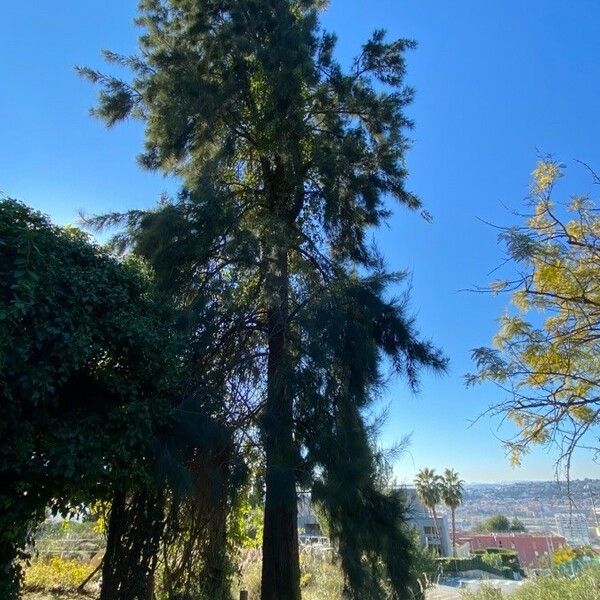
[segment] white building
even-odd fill
[[[419,534],[423,545],[435,549],[443,556],[448,556],[452,555],[452,548],[451,535],[447,516],[444,514],[437,513],[437,522],[435,522],[430,512],[420,501],[417,496],[415,488],[409,487],[403,489],[407,499],[407,508],[409,523],[415,527]]]
[[[317,518],[312,509],[312,505],[311,501],[310,492],[300,492],[298,496],[298,524],[299,536],[301,540],[313,541],[313,539],[325,539],[321,531]]]
[[[568,544],[576,546],[590,544],[590,539],[587,521],[585,515],[578,513],[560,514],[555,515],[556,524],[559,534],[565,538]]]
[[[407,499],[407,511],[408,523],[416,529],[424,546],[435,549],[443,556],[452,556],[452,546],[450,530],[447,515],[437,513],[437,527],[429,511],[422,504],[417,497],[415,488],[401,488]],[[298,500],[298,519],[299,537],[301,542],[307,542],[324,541],[325,539],[321,531],[316,517],[313,511],[309,492],[300,492]]]

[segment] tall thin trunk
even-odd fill
[[[453,553],[453,557],[456,557],[456,538],[455,533],[456,529],[455,528],[455,508],[451,506],[452,524],[452,537]]]
[[[113,498],[108,523],[108,531],[106,548],[102,564],[102,583],[100,596],[101,600],[110,600],[117,598],[120,582],[117,570],[119,559],[118,549],[125,527],[126,496],[125,492],[117,492]]]
[[[288,342],[289,282],[287,248],[281,243],[271,254],[266,289],[267,299],[268,355],[267,405],[262,423],[266,456],[266,489],[263,542],[262,586],[261,600],[299,600],[301,596],[299,584],[300,577],[297,523],[297,499],[295,475],[296,456],[293,435],[293,408],[289,385],[290,371]]]
[[[217,505],[210,510],[211,516],[208,523],[206,537],[206,558],[203,576],[206,596],[214,600],[222,600],[231,597],[230,587],[231,583],[228,576],[227,545],[227,499],[231,473],[232,447],[229,446],[217,454],[217,474],[213,476],[216,488],[213,492],[213,497],[218,498]]]
[[[437,514],[436,510],[435,505],[433,505],[431,510],[432,510],[435,531],[439,541],[440,549],[440,553],[442,556],[443,552],[443,547],[441,534],[440,530],[438,526]]]
[[[151,600],[153,596],[154,582],[154,574],[157,562],[157,555],[163,527],[164,498],[160,492],[155,494],[144,492],[133,493],[129,499],[125,492],[117,492],[114,496],[110,514],[108,528],[107,547],[103,561],[100,600]]]

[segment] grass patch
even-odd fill
[[[313,551],[309,548],[302,550],[300,556],[302,600],[338,600],[342,598],[343,578],[339,564],[331,561],[331,552]],[[259,552],[248,552],[242,561],[240,579],[233,591],[233,598],[239,597],[239,589],[248,590],[250,600],[260,599],[261,562]]]
[[[47,560],[37,559],[32,561],[30,566],[25,570],[24,579],[24,589],[34,592],[75,592],[78,586],[93,572],[94,568],[92,564],[79,561],[64,559],[56,556]]]
[[[512,600],[600,600],[600,566],[593,566],[582,571],[574,577],[556,574],[541,576],[529,581],[508,597]],[[503,600],[507,598],[497,589],[490,586],[484,586],[476,592],[464,592],[462,596],[463,600]]]

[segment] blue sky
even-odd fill
[[[423,334],[434,339],[451,359],[450,373],[444,377],[424,376],[419,395],[410,394],[400,382],[389,384],[380,405],[389,404],[389,420],[381,435],[385,445],[412,432],[410,451],[396,466],[397,479],[410,482],[416,469],[426,466],[456,468],[467,481],[552,478],[553,456],[543,449],[529,455],[520,469],[511,469],[497,438],[511,432],[489,417],[469,425],[499,394],[491,387],[465,390],[462,376],[471,369],[470,349],[489,343],[507,300],[459,291],[491,280],[490,272],[504,259],[494,231],[481,220],[505,225],[515,222],[510,210],[520,208],[528,192],[529,175],[540,152],[554,154],[568,165],[569,176],[561,189],[565,194],[592,192],[590,181],[572,159],[582,159],[600,170],[600,35],[600,3],[595,0],[560,1],[556,0],[454,0],[333,0],[323,19],[325,27],[338,33],[340,59],[347,62],[374,28],[386,27],[391,37],[410,37],[419,44],[408,56],[408,83],[416,89],[416,100],[409,113],[416,123],[408,165],[411,173],[409,187],[421,197],[435,220],[431,224],[400,209],[376,237],[391,268],[411,270],[412,305]],[[94,89],[75,75],[73,65],[102,66],[99,54],[101,47],[127,53],[135,50],[137,32],[132,23],[136,0],[102,1],[21,2],[5,0],[0,23],[0,190],[47,213],[58,223],[75,222],[79,208],[91,213],[153,205],[161,192],[175,189],[175,183],[137,168],[135,157],[143,142],[140,124],[128,123],[108,131],[87,115],[95,95]],[[600,466],[583,454],[574,463],[573,476],[600,476]]]

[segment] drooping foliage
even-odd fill
[[[238,505],[247,470],[242,461],[241,439],[253,435],[252,427],[262,399],[258,390],[260,365],[264,362],[256,333],[256,291],[245,276],[242,264],[246,259],[234,241],[221,234],[224,222],[214,222],[212,216],[183,191],[175,202],[163,202],[156,210],[126,214],[126,227],[112,241],[113,248],[121,251],[128,248],[151,263],[158,290],[168,303],[174,304],[178,334],[185,342],[181,380],[183,400],[174,410],[174,419],[158,440],[158,470],[168,491],[165,509],[165,529],[161,547],[162,578],[159,583],[167,597],[228,598],[234,568],[231,562],[235,552],[230,520],[232,508]],[[123,220],[123,215],[108,215],[92,221],[97,226]],[[230,263],[238,264],[238,272],[230,271]]]
[[[378,480],[379,466],[365,413],[371,406],[383,381],[381,358],[382,353],[399,369],[406,369],[409,379],[415,376],[412,361],[431,352],[427,345],[416,343],[411,321],[406,319],[402,303],[382,300],[382,291],[392,277],[381,272],[367,279],[352,275],[339,278],[302,319],[303,363],[298,373],[299,397],[297,424],[303,445],[307,448],[305,472],[311,473],[312,495],[325,514],[330,537],[337,543],[346,580],[346,595],[351,598],[382,598],[387,582],[401,598],[414,582],[410,573],[413,541],[405,525],[405,506],[401,492],[382,488]]]
[[[140,54],[129,58],[106,52],[108,61],[130,68],[134,77],[127,82],[85,67],[80,73],[103,86],[95,113],[110,125],[130,116],[144,120],[147,144],[139,162],[145,167],[179,175],[185,184],[181,196],[153,211],[97,219],[97,226],[123,220],[128,227],[114,241],[148,258],[187,318],[197,325],[198,348],[222,347],[226,376],[219,380],[226,418],[256,437],[265,452],[266,481],[262,599],[299,598],[296,486],[317,483],[346,555],[347,594],[360,597],[370,573],[363,556],[382,556],[397,595],[407,586],[408,545],[395,526],[377,540],[385,525],[403,520],[398,500],[379,493],[373,485],[374,464],[365,413],[382,381],[381,362],[384,357],[415,386],[419,366],[444,367],[444,360],[430,344],[421,342],[401,303],[386,301],[386,289],[396,278],[386,274],[367,234],[388,215],[385,195],[413,209],[421,205],[404,187],[407,119],[403,111],[413,94],[404,85],[404,51],[415,44],[407,40],[386,41],[383,31],[376,31],[347,71],[334,60],[335,36],[319,30],[318,14],[323,2],[292,0],[145,0],[140,3]],[[349,504],[341,513],[327,500],[343,481],[361,491],[355,496],[363,516],[353,521]],[[196,369],[202,381],[204,368]]]
[[[55,227],[44,217],[13,200],[0,201],[0,388],[3,415],[0,421],[0,473],[3,482],[0,491],[0,595],[6,599],[17,593],[19,573],[12,561],[27,540],[27,534],[49,505],[59,512],[74,502],[110,497],[116,487],[146,486],[149,477],[148,460],[153,432],[169,419],[172,377],[177,377],[176,344],[169,331],[170,313],[157,298],[143,269],[133,261],[125,263],[113,259],[76,229]]]
[[[491,409],[506,416],[517,426],[517,434],[506,442],[513,462],[518,464],[532,444],[557,445],[559,450],[558,470],[563,468],[568,477],[571,457],[576,448],[587,447],[597,452],[599,447],[597,429],[600,422],[600,376],[598,327],[600,323],[600,220],[597,207],[590,197],[575,196],[567,203],[557,202],[555,185],[563,172],[561,165],[550,159],[539,161],[534,171],[531,200],[532,211],[524,225],[503,230],[500,237],[506,246],[509,260],[519,269],[519,277],[510,281],[497,281],[490,287],[493,292],[511,292],[515,311],[508,311],[499,319],[500,327],[492,348],[478,348],[472,353],[479,371],[467,378],[469,385],[490,380],[505,390],[506,399]],[[600,183],[594,174],[594,183]]]
[[[402,278],[382,271],[366,278],[339,270],[314,299],[297,294],[299,310],[291,326],[293,352],[301,357],[295,370],[294,380],[296,437],[298,441],[298,484],[313,490],[314,497],[325,510],[332,534],[343,551],[343,565],[348,578],[347,593],[349,597],[375,597],[382,592],[381,585],[391,577],[398,591],[415,582],[409,573],[413,541],[404,526],[404,505],[400,496],[386,492],[377,485],[377,466],[368,425],[364,417],[386,377],[380,359],[383,352],[399,372],[405,372],[411,382],[416,383],[416,369],[419,361],[436,354],[430,345],[416,341],[413,322],[406,317],[404,301],[383,300],[382,293],[388,283]],[[114,241],[125,242],[160,265],[165,253],[190,251],[189,259],[180,254],[180,266],[206,251],[201,222],[192,220],[187,228],[177,227],[177,242],[169,236],[168,219],[162,220],[162,208],[144,215],[130,213],[128,228]],[[227,389],[240,391],[245,376],[254,386],[261,381],[260,376],[252,376],[252,372],[259,371],[262,363],[260,340],[254,332],[257,325],[246,316],[245,325],[236,330],[251,333],[245,344],[238,345],[246,351],[236,355],[238,363],[243,355],[251,368],[247,371],[231,369]],[[225,269],[218,278],[222,294],[210,303],[213,311],[221,311],[224,321],[258,313],[255,295],[237,292],[233,297],[226,293],[229,277]],[[225,412],[238,418],[236,424],[251,432],[255,416],[265,398],[260,393],[255,399],[246,393],[230,398],[230,406]],[[165,207],[168,212],[193,214],[193,199],[183,193],[174,206]],[[191,274],[181,280],[184,288],[190,287],[190,298],[197,298],[199,294]],[[178,278],[164,282],[174,296],[180,296]],[[185,322],[189,323],[198,313],[198,304],[193,301]],[[177,537],[188,535],[182,522],[174,532]],[[207,274],[205,280],[197,269],[198,280],[216,284]],[[235,403],[241,399],[251,402],[242,408]],[[186,574],[183,565],[172,579]],[[305,294],[315,290],[307,286]],[[219,351],[218,356],[232,356]]]

